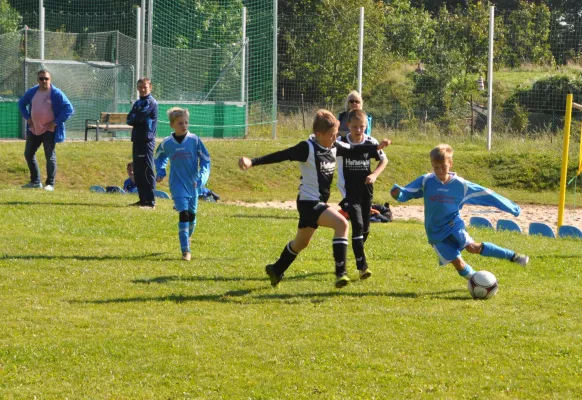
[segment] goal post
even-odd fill
[[[559,198],[558,215],[557,228],[559,229],[563,224],[566,194],[568,164],[569,150],[570,134],[572,118],[572,110],[575,109],[582,111],[582,105],[578,104],[573,101],[573,94],[568,94],[566,100],[566,107],[564,125],[564,132],[562,154],[562,159],[560,181],[560,189]],[[582,126],[581,128],[579,163],[577,174],[578,176],[582,170]]]

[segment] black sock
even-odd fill
[[[364,249],[364,239],[361,237],[357,238],[352,238],[352,247],[356,260],[357,270],[363,270],[367,269],[367,264]]]
[[[291,242],[288,242],[281,254],[280,257],[274,265],[275,272],[280,275],[283,275],[285,271],[286,271],[296,258],[298,253],[294,252],[291,247]]]
[[[346,261],[348,242],[348,238],[334,238],[332,243],[334,260],[335,260],[335,272],[338,277],[347,273],[346,270]]]
[[[364,244],[366,242],[369,235],[370,231],[367,231],[363,233],[363,240]]]

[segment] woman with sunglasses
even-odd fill
[[[340,123],[338,135],[344,137],[349,133],[348,120],[348,116],[349,112],[355,109],[363,109],[363,101],[361,96],[359,92],[353,89],[348,95],[345,103],[344,110],[339,114],[338,119]],[[372,117],[369,115],[367,115],[367,127],[364,133],[369,136],[371,136],[371,129]]]

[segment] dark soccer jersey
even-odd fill
[[[362,199],[372,199],[373,193],[373,185],[365,184],[366,177],[371,174],[371,158],[379,161],[387,158],[382,150],[375,150],[371,152],[351,152],[345,155],[338,156],[338,187],[343,197],[353,200]],[[352,143],[350,140],[350,135],[337,139],[356,148],[366,145],[371,145],[378,146],[377,140],[371,137],[366,135],[364,141],[360,143]]]
[[[252,159],[252,165],[270,164],[285,161],[300,161],[301,183],[299,187],[299,200],[306,200],[327,202],[330,195],[330,188],[333,178],[336,162],[336,156],[348,154],[354,151],[349,144],[340,142],[335,142],[332,147],[326,148],[319,145],[312,136],[307,140],[287,149],[264,156]],[[358,146],[357,151],[366,151],[371,152],[376,150],[376,147],[369,144],[366,146]]]

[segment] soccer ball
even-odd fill
[[[488,299],[494,297],[498,290],[498,286],[496,278],[491,272],[485,271],[478,271],[469,279],[468,284],[468,288],[469,292],[474,299]]]

